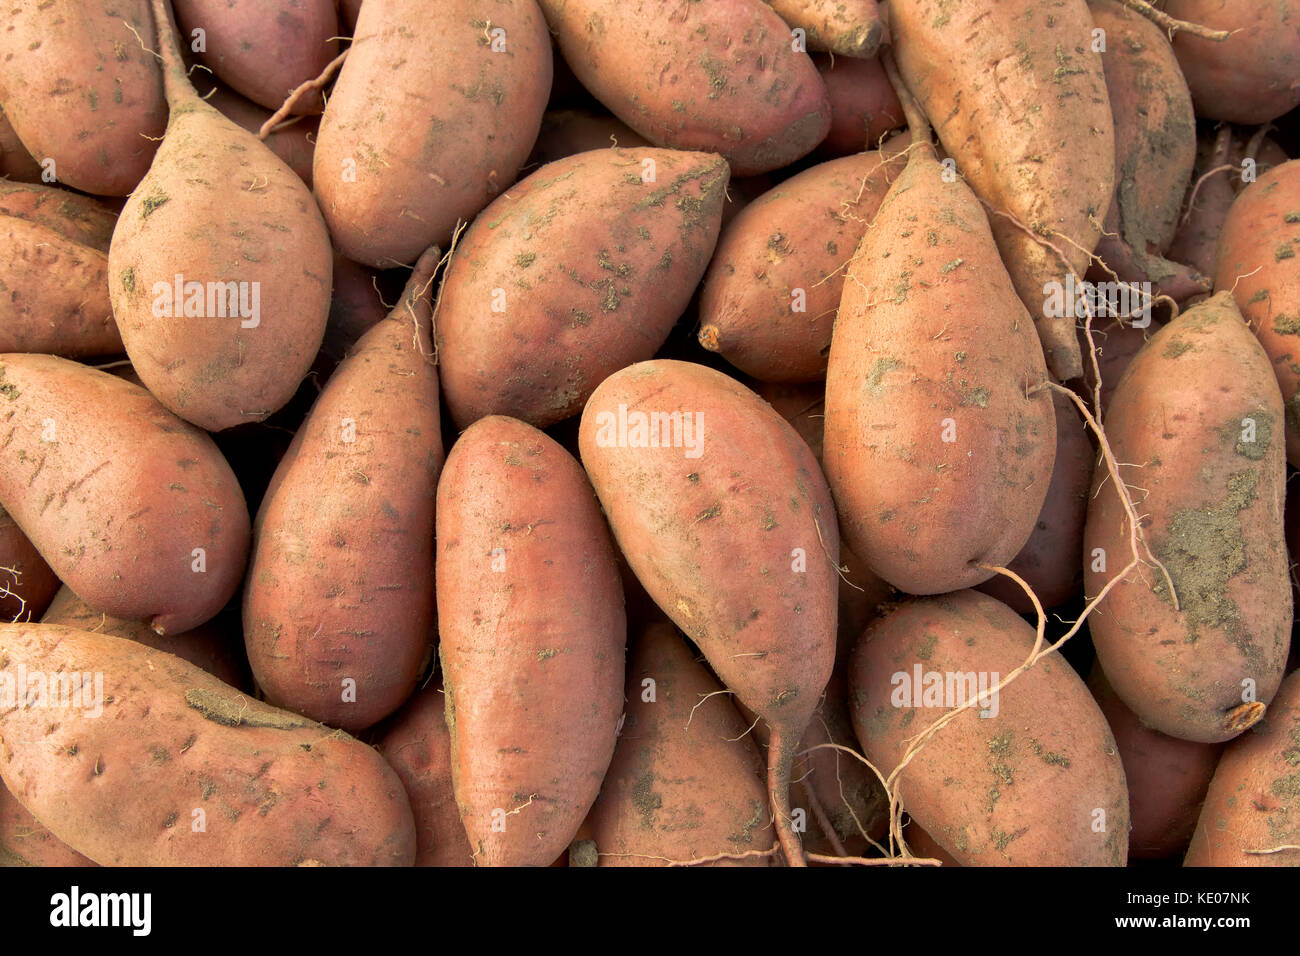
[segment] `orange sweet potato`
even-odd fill
[[[626,617],[614,552],[596,500],[578,462],[546,435],[517,420],[490,415],[465,430],[450,452],[437,492],[437,591],[439,640],[455,795],[477,865],[548,865],[568,847],[595,799],[613,754],[622,701]]]

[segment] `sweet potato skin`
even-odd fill
[[[54,0],[50,2],[11,4],[0,38],[0,97],[8,120],[30,154],[39,162],[50,158],[58,181],[87,192],[124,197],[134,189],[148,169],[167,119],[161,74],[151,47],[155,33],[149,0],[90,0],[86,2]]]
[[[609,535],[581,466],[553,440],[525,423],[492,415],[469,427],[451,449],[437,492],[437,587],[439,642],[456,798],[476,864],[549,866],[569,845],[595,799],[613,753],[622,700],[626,621],[621,584]]]
[[[1123,866],[1127,858],[1129,822],[1125,776],[1112,734],[1086,686],[1063,659],[1056,655],[1044,658],[996,695],[959,715],[921,748],[897,780],[903,807],[960,865],[1079,866]],[[887,774],[901,761],[908,742],[961,701],[949,677],[965,674],[984,679],[989,690],[1027,658],[1034,646],[1034,630],[1004,604],[975,591],[961,591],[939,597],[910,600],[870,625],[852,654],[848,679],[854,726],[866,757]],[[913,681],[916,672],[939,675],[944,686],[955,691],[950,700],[927,699]]]
[[[1094,666],[1087,682],[1113,733],[1124,768],[1128,789],[1131,828],[1129,842],[1129,860],[1163,859],[1183,854],[1192,836],[1207,790],[1223,749],[1222,744],[1205,744],[1179,740],[1147,727],[1114,693],[1100,667]]]
[[[288,402],[310,368],[322,340],[329,310],[332,260],[329,237],[319,211],[302,180],[262,142],[198,98],[185,76],[170,20],[160,34],[167,64],[164,74],[171,111],[166,133],[148,173],[124,206],[109,251],[110,300],[121,337],[137,374],[161,403],[184,419],[211,431],[263,420]],[[166,5],[154,0],[165,17]]]
[[[142,622],[115,618],[93,610],[68,587],[62,586],[39,618],[41,624],[57,624],[83,631],[131,640],[148,648],[182,658],[237,690],[247,684],[247,666],[243,661],[238,629],[233,634],[225,632],[219,623],[220,617],[187,631],[160,635]]]
[[[0,352],[38,352],[75,358],[119,354],[123,347],[108,300],[107,253],[116,215],[93,200],[60,188],[0,181]]]
[[[776,170],[809,153],[826,135],[830,119],[825,87],[807,54],[793,51],[789,28],[767,4],[756,0],[720,0],[681,7],[668,18],[658,0],[539,0],[563,56],[583,85],[619,118],[656,145],[677,149],[717,152],[726,157],[734,176],[742,177]]]
[[[1079,562],[1095,453],[1084,423],[1072,401],[1061,393],[1053,393],[1052,398],[1056,419],[1057,447],[1048,490],[1034,528],[1024,546],[1007,567],[1020,576],[1031,586],[1045,609],[1063,605],[1082,590],[1082,568]],[[1005,575],[998,574],[978,586],[979,590],[996,598],[1021,614],[1035,614],[1032,602],[1019,584]]]
[[[654,355],[685,308],[715,249],[728,176],[727,164],[717,155],[657,149],[600,149],[572,156],[537,170],[488,207],[461,238],[444,279],[437,321],[440,372],[448,409],[460,428],[489,414],[509,415],[541,428],[578,413],[593,390],[609,373]]]
[[[812,453],[787,422],[757,396],[722,373],[691,363],[657,359],[624,369],[602,382],[584,411],[578,437],[582,458],[624,556],[651,597],[707,656],[720,681],[792,746],[803,733],[832,670],[835,651],[838,533],[831,497]],[[618,438],[620,405],[633,413],[691,413],[700,443],[687,448],[684,428],[680,447],[638,447],[630,429],[626,440]],[[725,564],[709,557],[726,554]]]
[[[11,436],[0,455],[0,501],[58,575],[93,607],[120,618],[144,620],[168,633],[187,630],[213,617],[235,592],[242,577],[249,543],[249,514],[234,474],[209,437],[166,411],[148,392],[112,375],[52,356],[0,354],[0,408]]]
[[[377,742],[378,749],[400,778],[410,799],[417,832],[416,867],[470,867],[475,863],[455,799],[452,779],[450,734],[447,726],[443,691],[440,683],[416,693],[392,719]]]
[[[1285,405],[1286,448],[1288,462],[1300,467],[1300,160],[1293,160],[1276,167],[1245,188],[1231,205],[1219,236],[1214,274],[1216,291],[1229,290],[1271,360]]]
[[[1200,117],[1248,125],[1263,124],[1300,105],[1300,85],[1295,82],[1300,73],[1300,12],[1290,3],[1259,3],[1252,0],[1166,0],[1162,8],[1172,17],[1205,26],[1210,29],[1233,31],[1227,40],[1221,42],[1196,37],[1181,31],[1175,35],[1174,47]]]
[[[1106,32],[1107,52],[1101,57],[1115,126],[1115,192],[1096,254],[1125,282],[1154,282],[1177,300],[1210,289],[1207,279],[1163,258],[1174,237],[1184,194],[1195,162],[1197,144],[1192,99],[1172,48],[1160,27],[1114,0],[1089,0],[1094,26]],[[1114,281],[1109,273],[1094,265],[1094,281]]]
[[[270,110],[277,110],[297,86],[318,76],[338,53],[339,23],[335,0],[173,0],[172,4],[181,33],[189,38],[196,29],[204,29],[205,49],[195,53],[198,60],[211,68],[219,79],[246,98]],[[320,93],[304,95],[293,109],[296,114],[320,111]]]
[[[791,28],[804,28],[807,48],[811,50],[827,51],[850,58],[869,58],[875,55],[881,42],[883,27],[875,0],[765,0]]]
[[[832,339],[827,377],[824,464],[848,545],[878,576],[911,595],[944,593],[984,582],[995,573],[976,564],[1006,566],[1027,542],[1048,491],[1056,447],[1055,416],[1047,390],[1029,391],[1048,377],[1034,329],[1000,261],[984,209],[962,181],[945,182],[937,159],[915,151],[895,182],[850,263]]]
[[[1282,518],[1286,468],[1281,430],[1283,406],[1264,351],[1246,326],[1229,293],[1221,293],[1179,316],[1155,334],[1127,368],[1104,419],[1109,442],[1129,486],[1138,486],[1145,538],[1172,578],[1180,609],[1175,611],[1161,569],[1146,564],[1127,573],[1088,618],[1099,661],[1119,697],[1150,727],[1180,739],[1208,743],[1229,740],[1255,721],[1281,681],[1291,632],[1292,610]],[[1093,597],[1132,560],[1123,508],[1102,462],[1095,471],[1084,541],[1085,593]]]
[[[534,0],[499,0],[486,9],[478,0],[389,0],[362,6],[354,41],[324,114],[313,161],[316,195],[339,250],[357,262],[381,268],[411,262],[431,243],[446,247],[459,220],[469,221],[514,181],[535,140],[550,89],[553,65],[545,21]],[[497,52],[487,26],[504,31],[505,50]]]
[[[1069,270],[1082,277],[1114,190],[1114,125],[1100,56],[1090,46],[1092,22],[1085,0],[1007,0],[994,4],[944,2],[940,0],[890,0],[890,22],[900,73],[930,118],[957,171],[998,214],[989,215],[993,232],[1019,296],[1037,325],[1049,368],[1061,382],[1077,377],[1084,371],[1074,333],[1074,317],[1044,314],[1044,284],[1064,281]],[[1064,253],[1065,261],[1040,241],[1045,238]]]
[[[70,848],[56,837],[27,810],[0,781],[0,867],[17,866],[62,867],[92,867],[96,864]]]
[[[371,748],[344,734],[246,697],[184,660],[158,652],[143,656],[132,642],[54,625],[0,625],[0,663],[6,670],[103,674],[100,716],[86,708],[62,708],[53,729],[47,707],[15,707],[0,714],[0,775],[13,794],[63,842],[101,865],[411,865],[415,850],[414,826],[408,799],[397,776]]]
[[[866,152],[819,164],[795,175],[749,204],[723,230],[706,274],[700,300],[700,343],[756,379],[778,382],[801,382],[824,378],[834,322],[840,301],[847,263],[903,163],[890,160],[904,144],[894,140],[896,149]]]
[[[761,757],[737,710],[671,624],[660,622],[648,626],[633,644],[628,667],[626,717],[601,792],[584,824],[584,833],[594,840],[600,866],[651,866],[772,848],[773,838],[768,826]],[[771,858],[759,856],[711,861],[714,866],[765,866]]]
[[[818,149],[819,154],[831,157],[843,156],[877,148],[886,133],[906,125],[901,105],[878,58],[864,60],[846,57],[834,58],[825,54],[816,54],[812,57],[827,88],[831,112],[831,128]]]
[[[363,336],[328,381],[274,474],[254,525],[254,548],[243,598],[245,644],[255,677],[271,703],[355,733],[395,711],[410,695],[431,652],[434,636],[434,499],[443,458],[437,373],[429,336],[429,292],[439,255],[435,246],[421,258],[397,309]]]
[[[1292,673],[1282,684],[1264,720],[1227,746],[1213,776],[1184,864],[1189,867],[1296,866],[1296,849],[1266,854],[1252,852],[1300,844],[1300,776],[1296,756],[1300,743],[1300,671]]]
[[[58,578],[35,547],[5,510],[0,506],[0,621],[38,620],[60,587]]]

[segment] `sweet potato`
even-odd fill
[[[1100,55],[1091,47],[1092,20],[1085,0],[1007,0],[997,3],[953,3],[948,0],[890,0],[890,23],[900,72],[933,123],[958,172],[990,208],[990,225],[1017,292],[1036,323],[1049,370],[1062,382],[1080,376],[1083,370],[1074,330],[1075,316],[1048,314],[1044,307],[1044,284],[1063,283],[1071,272],[1081,277],[1100,236],[1100,227],[1115,188],[1114,127]]]
[[[134,642],[55,625],[0,624],[0,694],[25,679],[26,691],[0,709],[0,776],[13,794],[63,842],[101,865],[411,865],[416,850],[410,805],[398,777],[374,750],[345,734],[249,698],[180,658],[158,652],[142,655]],[[87,675],[89,690],[65,684],[57,695],[48,675]],[[50,694],[33,698],[33,685]]]
[[[1293,466],[1300,466],[1300,160],[1293,160],[1271,170],[1241,192],[1231,207],[1219,238],[1214,276],[1216,291],[1230,291],[1271,361],[1285,405],[1286,456]]]
[[[632,645],[627,675],[626,716],[610,766],[583,830],[593,840],[601,866],[658,866],[695,860],[715,866],[765,866],[774,847],[764,789],[761,757],[738,712],[704,665],[695,656],[670,623],[649,625]]]
[[[1083,420],[1072,401],[1058,392],[1052,396],[1055,413],[1057,446],[1048,490],[1035,526],[1024,546],[1007,567],[1025,580],[1032,588],[1045,609],[1063,605],[1082,590],[1082,568],[1079,562],[1095,453]],[[1022,587],[1005,575],[999,574],[979,585],[979,590],[996,598],[1021,614],[1034,614],[1034,606]]]
[[[652,598],[705,654],[721,683],[770,726],[768,786],[783,850],[791,866],[804,863],[790,820],[789,787],[793,755],[831,673],[835,649],[838,537],[834,507],[815,458],[790,425],[756,395],[722,373],[691,363],[658,359],[634,365],[606,378],[586,404],[579,431],[580,453],[624,556]]]
[[[536,166],[544,165],[582,152],[612,147],[631,149],[649,146],[649,142],[617,118],[607,114],[603,115],[590,110],[549,110],[544,114],[536,141],[525,167],[530,170]]]
[[[249,516],[235,476],[208,436],[167,412],[147,391],[114,376],[50,355],[0,354],[0,407],[6,430],[0,458],[0,502],[61,579],[96,609],[120,618],[145,621],[164,634],[187,630],[213,617],[233,595],[242,577],[249,541]]]
[[[264,142],[278,156],[300,177],[309,190],[312,185],[313,157],[320,121],[318,117],[299,116],[289,125],[271,132]],[[243,129],[255,134],[272,115],[271,111],[220,84],[213,84],[211,94],[204,97],[208,103]],[[202,95],[204,84],[196,79],[196,87]]]
[[[1006,565],[1027,542],[1048,492],[1057,440],[1051,397],[1039,387],[1048,376],[1033,326],[1002,264],[983,207],[962,180],[945,176],[918,118],[908,165],[896,179],[851,260],[833,336],[827,373],[824,464],[848,545],[878,576],[911,594],[940,594],[981,583],[995,573],[976,565]]]
[[[1146,727],[1113,691],[1100,667],[1094,666],[1087,682],[1112,731],[1124,768],[1129,796],[1130,819],[1129,860],[1163,859],[1183,854],[1191,838],[1208,787],[1223,749],[1223,744],[1204,744],[1180,740]]]
[[[813,60],[827,88],[831,113],[830,131],[818,148],[820,154],[832,157],[843,156],[877,148],[885,134],[904,125],[903,111],[879,59],[836,58],[825,54],[814,54]]]
[[[0,781],[0,867],[16,866],[67,867],[92,867],[96,864],[70,848],[56,837],[28,811],[8,790]]]
[[[576,414],[600,381],[616,370],[654,355],[687,305],[715,247],[728,175],[726,163],[718,156],[659,149],[600,149],[572,156],[538,170],[497,199],[462,236],[443,280],[436,330],[443,388],[451,417],[462,428],[486,414],[508,415],[542,428]]]
[[[48,0],[10,4],[0,34],[0,104],[27,152],[39,162],[54,161],[49,168],[60,182],[87,192],[115,196],[129,195],[148,170],[168,116],[160,70],[148,45],[155,33],[149,0]]]
[[[1208,277],[1162,257],[1173,240],[1183,199],[1196,157],[1197,140],[1191,97],[1167,37],[1151,20],[1113,0],[1088,0],[1095,27],[1105,31],[1106,51],[1102,57],[1115,131],[1115,191],[1096,251],[1103,263],[1089,269],[1088,278],[1094,281],[1153,282],[1153,294],[1165,293],[1178,300],[1211,290]]]
[[[1167,253],[1170,260],[1191,265],[1202,275],[1213,276],[1219,236],[1236,194],[1234,186],[1240,175],[1240,168],[1232,168],[1233,137],[1229,128],[1223,127],[1212,138],[1202,137],[1198,144],[1198,153],[1191,184],[1188,189],[1174,239]]]
[[[1117,582],[1088,620],[1100,664],[1118,696],[1151,728],[1181,739],[1212,744],[1234,737],[1259,719],[1281,680],[1293,621],[1282,513],[1286,466],[1282,437],[1283,405],[1265,354],[1228,293],[1222,293],[1184,313],[1156,333],[1129,366],[1112,399],[1104,422],[1109,442],[1126,483],[1136,489],[1145,540],[1168,574],[1146,560]],[[1104,461],[1095,472],[1084,539],[1085,593],[1094,597],[1131,562],[1130,530]]]
[[[1096,351],[1096,363],[1101,376],[1100,400],[1103,412],[1110,407],[1114,392],[1128,366],[1150,338],[1164,325],[1153,317],[1152,325],[1144,328],[1136,327],[1126,320],[1115,318],[1097,318],[1092,325],[1092,346]],[[1077,385],[1077,390],[1092,411],[1097,375],[1087,355],[1090,347],[1084,329],[1079,329],[1079,338],[1085,357],[1085,378]]]
[[[377,283],[378,277],[374,270],[356,263],[335,252],[333,256],[333,286],[329,318],[321,350],[323,355],[337,363],[341,361],[363,335],[388,315]]]
[[[121,353],[122,345],[109,303],[107,277],[109,240],[116,217],[94,201],[62,189],[0,181],[0,296],[0,352],[41,352],[77,358]]]
[[[39,618],[59,588],[58,578],[35,547],[5,510],[0,506],[0,621],[5,622],[35,620]]]
[[[536,137],[551,84],[552,54],[544,20],[534,0],[499,0],[487,7],[477,0],[387,0],[362,6],[354,41],[323,116],[314,159],[315,191],[338,249],[356,261],[381,268],[410,262],[432,243],[446,247],[459,220],[469,221],[513,182]]]
[[[881,43],[882,25],[875,0],[765,0],[791,28],[802,28],[806,35],[806,49],[824,51],[852,58],[869,58],[875,55]]]
[[[720,354],[745,373],[768,381],[809,381],[823,378],[847,263],[903,163],[895,158],[905,143],[893,141],[880,151],[864,152],[814,166],[790,178],[748,205],[722,232],[701,289],[699,344]]]
[[[154,0],[171,117],[162,144],[147,175],[125,205],[109,251],[109,285],[114,316],[137,374],[162,404],[186,420],[212,431],[266,419],[292,397],[318,352],[328,316],[332,265],[329,238],[320,214],[303,182],[264,144],[198,98],[186,78],[165,2]]]
[[[245,641],[255,678],[271,703],[353,732],[369,726],[396,710],[410,695],[433,647],[434,494],[443,460],[437,376],[430,338],[430,289],[440,254],[435,246],[419,259],[402,299],[389,317],[364,335],[329,380],[274,475],[257,516],[249,575],[242,599]]]
[[[1296,755],[1300,752],[1300,672],[1293,673],[1283,682],[1265,720],[1227,746],[1214,774],[1185,861],[1184,866],[1297,866],[1300,849],[1300,771]]]
[[[609,535],[579,463],[546,435],[514,419],[491,415],[468,428],[451,449],[437,493],[437,589],[439,640],[456,800],[477,865],[548,865],[569,845],[596,797],[613,753],[622,703],[626,623],[621,586]]]
[[[794,51],[790,29],[763,0],[720,0],[679,6],[668,16],[659,0],[538,0],[564,57],[582,84],[613,113],[655,145],[720,153],[727,159],[733,176],[747,176],[778,169],[809,153],[826,136],[831,118],[825,87],[807,54]]]
[[[1124,771],[1109,727],[1082,680],[1058,654],[1046,656],[995,695],[997,683],[1026,660],[1035,644],[1034,630],[1004,604],[978,592],[962,591],[940,597],[910,600],[871,624],[854,650],[848,675],[854,726],[866,757],[887,774],[902,761],[909,741],[950,710],[974,698],[978,701],[923,744],[897,779],[897,790],[905,811],[962,865],[1071,866],[1124,865],[1127,856],[1129,817]]]
[[[268,109],[277,110],[297,86],[317,77],[338,53],[339,24],[335,0],[171,0],[176,20],[197,58],[222,81],[244,97]],[[319,92],[303,96],[294,106],[295,113],[319,112],[322,103]]]
[[[215,619],[185,632],[160,635],[142,622],[117,619],[91,609],[67,587],[61,587],[38,620],[43,624],[57,624],[83,631],[131,640],[146,647],[182,658],[234,688],[239,688],[246,684],[246,667],[242,660],[242,646],[238,642],[238,631],[233,635],[224,632]]]
[[[1265,123],[1300,105],[1300,12],[1289,0],[1264,4],[1255,0],[1167,0],[1162,7],[1169,16],[1216,30],[1230,31],[1231,35],[1224,41],[1209,40],[1181,30],[1175,34],[1173,46],[1190,89],[1199,117],[1251,125]]]
[[[40,182],[42,170],[40,166],[23,145],[6,116],[0,104],[0,175],[12,181],[32,183]]]
[[[416,826],[417,842],[416,867],[468,867],[474,865],[473,856],[455,799],[452,779],[450,734],[447,726],[443,691],[440,683],[416,693],[396,715],[378,740],[378,749],[400,778],[410,799]]]

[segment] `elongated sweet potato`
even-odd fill
[[[41,179],[41,167],[22,144],[0,105],[0,175],[16,182],[38,183]]]
[[[411,262],[430,244],[447,246],[459,220],[469,221],[514,181],[535,140],[551,86],[552,54],[544,20],[534,0],[498,0],[487,7],[478,0],[386,0],[362,6],[354,41],[323,116],[314,159],[315,190],[336,245],[349,259],[383,268]]]
[[[655,354],[688,303],[715,247],[728,176],[726,163],[719,156],[660,149],[600,149],[572,156],[536,171],[490,205],[461,238],[443,281],[436,331],[443,388],[450,414],[461,428],[486,415],[501,413],[543,428],[577,413],[596,386],[610,373]]]
[[[1161,569],[1144,562],[1119,580],[1090,617],[1089,624],[1099,661],[1118,696],[1151,728],[1185,740],[1210,743],[1231,739],[1259,719],[1282,679],[1293,618],[1282,519],[1285,473],[1282,402],[1266,356],[1228,293],[1220,293],[1179,316],[1154,335],[1129,366],[1113,397],[1105,421],[1108,440],[1127,484],[1136,488],[1146,541],[1172,581],[1174,595]],[[1086,595],[1095,596],[1132,561],[1128,523],[1103,461],[1095,472],[1084,541]]]
[[[167,412],[147,391],[114,376],[50,355],[0,354],[0,410],[6,429],[0,458],[0,502],[62,580],[93,607],[116,617],[147,621],[154,630],[168,633],[187,630],[213,617],[236,591],[243,573],[249,543],[249,518],[235,475],[208,436]]]
[[[765,0],[791,28],[802,28],[805,32],[806,45],[809,50],[826,51],[851,58],[869,58],[875,55],[880,44],[883,31],[876,0]]]
[[[1031,586],[1045,609],[1062,605],[1082,590],[1082,566],[1079,562],[1095,453],[1084,422],[1068,397],[1055,392],[1052,397],[1055,412],[1057,447],[1048,490],[1034,528],[1025,544],[1007,568],[1020,576]],[[1033,604],[1020,585],[1005,575],[998,574],[979,586],[979,590],[996,598],[1023,615],[1035,613]]]
[[[430,289],[440,254],[435,246],[420,258],[399,304],[390,317],[365,334],[329,380],[277,469],[257,516],[249,578],[243,594],[244,637],[253,672],[268,701],[346,730],[364,729],[397,709],[410,695],[433,647],[434,496],[443,459],[436,371],[430,338]]]
[[[172,111],[167,130],[150,170],[124,207],[109,250],[110,297],[116,322],[137,374],[162,404],[185,419],[211,431],[263,420],[290,400],[317,355],[328,317],[332,265],[329,238],[320,214],[302,180],[262,142],[198,98],[188,82],[176,45],[176,36],[163,0],[154,0],[167,94]]]
[[[1300,672],[1293,673],[1283,682],[1265,720],[1227,746],[1213,776],[1185,861],[1184,866],[1297,866],[1300,854],[1300,766]]]
[[[591,397],[583,413],[579,436],[581,455],[623,554],[651,597],[705,654],[721,682],[770,726],[768,786],[783,850],[792,866],[804,863],[790,820],[790,772],[796,748],[831,673],[835,650],[838,538],[834,507],[814,456],[789,424],[755,394],[720,372],[687,362],[657,360],[636,364],[607,378]]]
[[[416,825],[417,841],[416,866],[441,867],[468,867],[474,865],[473,856],[455,798],[452,778],[450,741],[443,690],[440,683],[415,694],[395,716],[378,741],[378,749],[400,778],[410,799]]]
[[[76,358],[121,353],[122,345],[109,303],[107,278],[109,241],[116,216],[92,200],[64,190],[38,185],[15,184],[0,180],[0,283],[0,352],[42,352]]]
[[[1241,192],[1230,208],[1219,237],[1214,275],[1216,291],[1230,291],[1271,361],[1286,406],[1285,428],[1287,460],[1300,467],[1300,160],[1293,160],[1271,170]]]
[[[1162,8],[1172,17],[1216,30],[1228,30],[1231,34],[1226,41],[1211,40],[1180,31],[1175,36],[1173,46],[1192,93],[1198,116],[1249,125],[1269,122],[1300,104],[1300,13],[1289,0],[1269,3],[1252,0],[1166,0]]]
[[[0,506],[0,622],[38,620],[59,588],[58,578],[35,547],[5,510]]]
[[[818,148],[819,155],[837,157],[877,148],[885,134],[904,125],[903,113],[897,97],[878,58],[865,60],[848,57],[837,58],[824,54],[814,54],[813,59],[827,88],[831,112],[831,125],[828,134]]]
[[[852,550],[887,582],[911,594],[943,593],[978,584],[994,574],[976,565],[1006,565],[1027,542],[1048,492],[1056,448],[1055,414],[1047,391],[1030,392],[1048,377],[1034,329],[1002,264],[983,207],[962,180],[945,176],[919,120],[911,124],[916,144],[850,262],[831,345],[827,376],[824,466],[839,509],[842,529]]]
[[[1114,692],[1100,667],[1094,666],[1087,682],[1114,736],[1123,765],[1128,789],[1131,827],[1129,841],[1129,860],[1161,859],[1182,855],[1191,839],[1210,782],[1224,745],[1196,743],[1171,737],[1145,726]]]
[[[1106,47],[1102,60],[1115,129],[1115,192],[1096,251],[1103,263],[1090,268],[1088,278],[1097,282],[1113,281],[1112,272],[1123,282],[1153,282],[1153,294],[1165,293],[1178,300],[1209,291],[1209,278],[1163,257],[1173,240],[1183,199],[1196,158],[1197,143],[1192,101],[1171,45],[1161,29],[1144,16],[1113,0],[1088,0],[1095,27],[1105,31]]]
[[[763,0],[721,0],[680,5],[669,14],[659,0],[538,0],[564,57],[582,84],[618,117],[657,146],[722,153],[736,177],[776,170],[807,154],[825,137],[831,120],[825,87],[808,55],[794,50],[790,29]]]
[[[180,31],[187,37],[199,61],[212,69],[216,76],[239,94],[268,109],[277,110],[297,86],[318,76],[338,52],[339,24],[335,0],[171,0]],[[322,103],[319,92],[303,96],[293,107],[296,113],[318,112]]]
[[[129,195],[148,170],[168,116],[160,71],[149,44],[156,33],[148,0],[47,0],[10,3],[0,35],[0,104],[25,148],[40,164],[53,159],[52,170],[58,181],[87,192],[115,196]]]
[[[610,767],[583,829],[595,843],[599,866],[654,866],[696,860],[719,866],[767,866],[775,841],[769,826],[768,801],[763,785],[762,760],[741,716],[670,623],[649,625],[632,645],[627,676],[626,715]]]
[[[456,799],[477,865],[549,865],[571,842],[596,797],[613,753],[622,703],[626,623],[621,586],[609,535],[579,463],[550,438],[522,422],[491,415],[465,430],[450,452],[437,494],[437,590],[439,641]]]
[[[890,24],[901,74],[931,119],[958,172],[990,207],[990,224],[1017,292],[1036,323],[1049,370],[1062,381],[1078,377],[1083,370],[1074,330],[1075,315],[1046,314],[1044,284],[1064,282],[1069,272],[1082,276],[1114,191],[1114,127],[1100,55],[1091,47],[1093,23],[1085,0],[1004,0],[998,3],[957,3],[946,0],[890,0]]]
[[[705,278],[699,305],[701,346],[719,353],[747,374],[768,381],[809,381],[823,378],[848,262],[903,163],[894,158],[906,143],[896,139],[880,151],[864,152],[814,166],[789,179],[749,204],[722,232]]]
[[[56,837],[27,810],[0,781],[0,867],[16,866],[69,867],[92,867],[96,864],[70,848]]]
[[[13,794],[65,844],[102,865],[411,865],[416,850],[411,808],[399,779],[374,750],[345,734],[249,698],[182,659],[162,653],[140,654],[136,643],[55,625],[0,625],[0,694],[22,681],[27,690],[0,707],[0,776]],[[86,676],[55,691],[52,675]]]
[[[60,588],[39,619],[41,624],[56,624],[93,633],[132,640],[149,648],[182,658],[232,687],[239,688],[246,684],[247,665],[242,661],[242,647],[237,629],[233,634],[224,632],[218,624],[220,617],[187,631],[160,635],[142,622],[117,619],[92,609],[65,586]]]
[[[978,592],[962,591],[940,597],[911,600],[871,624],[852,654],[849,677],[854,726],[866,757],[887,774],[902,761],[909,741],[949,711],[973,699],[978,701],[924,743],[898,778],[897,788],[904,810],[962,865],[1073,866],[1123,866],[1127,858],[1129,817],[1124,771],[1109,727],[1082,680],[1058,654],[1049,655],[995,694],[998,682],[1027,659],[1035,643],[1034,630],[1004,604]]]

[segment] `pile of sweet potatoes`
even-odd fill
[[[1300,656],[1292,639],[1300,514],[1286,492],[1300,453],[1300,0],[885,0],[364,0],[118,0],[114,3],[14,2],[0,36],[0,866],[1120,866],[1149,859],[1211,866],[1300,865]]]

